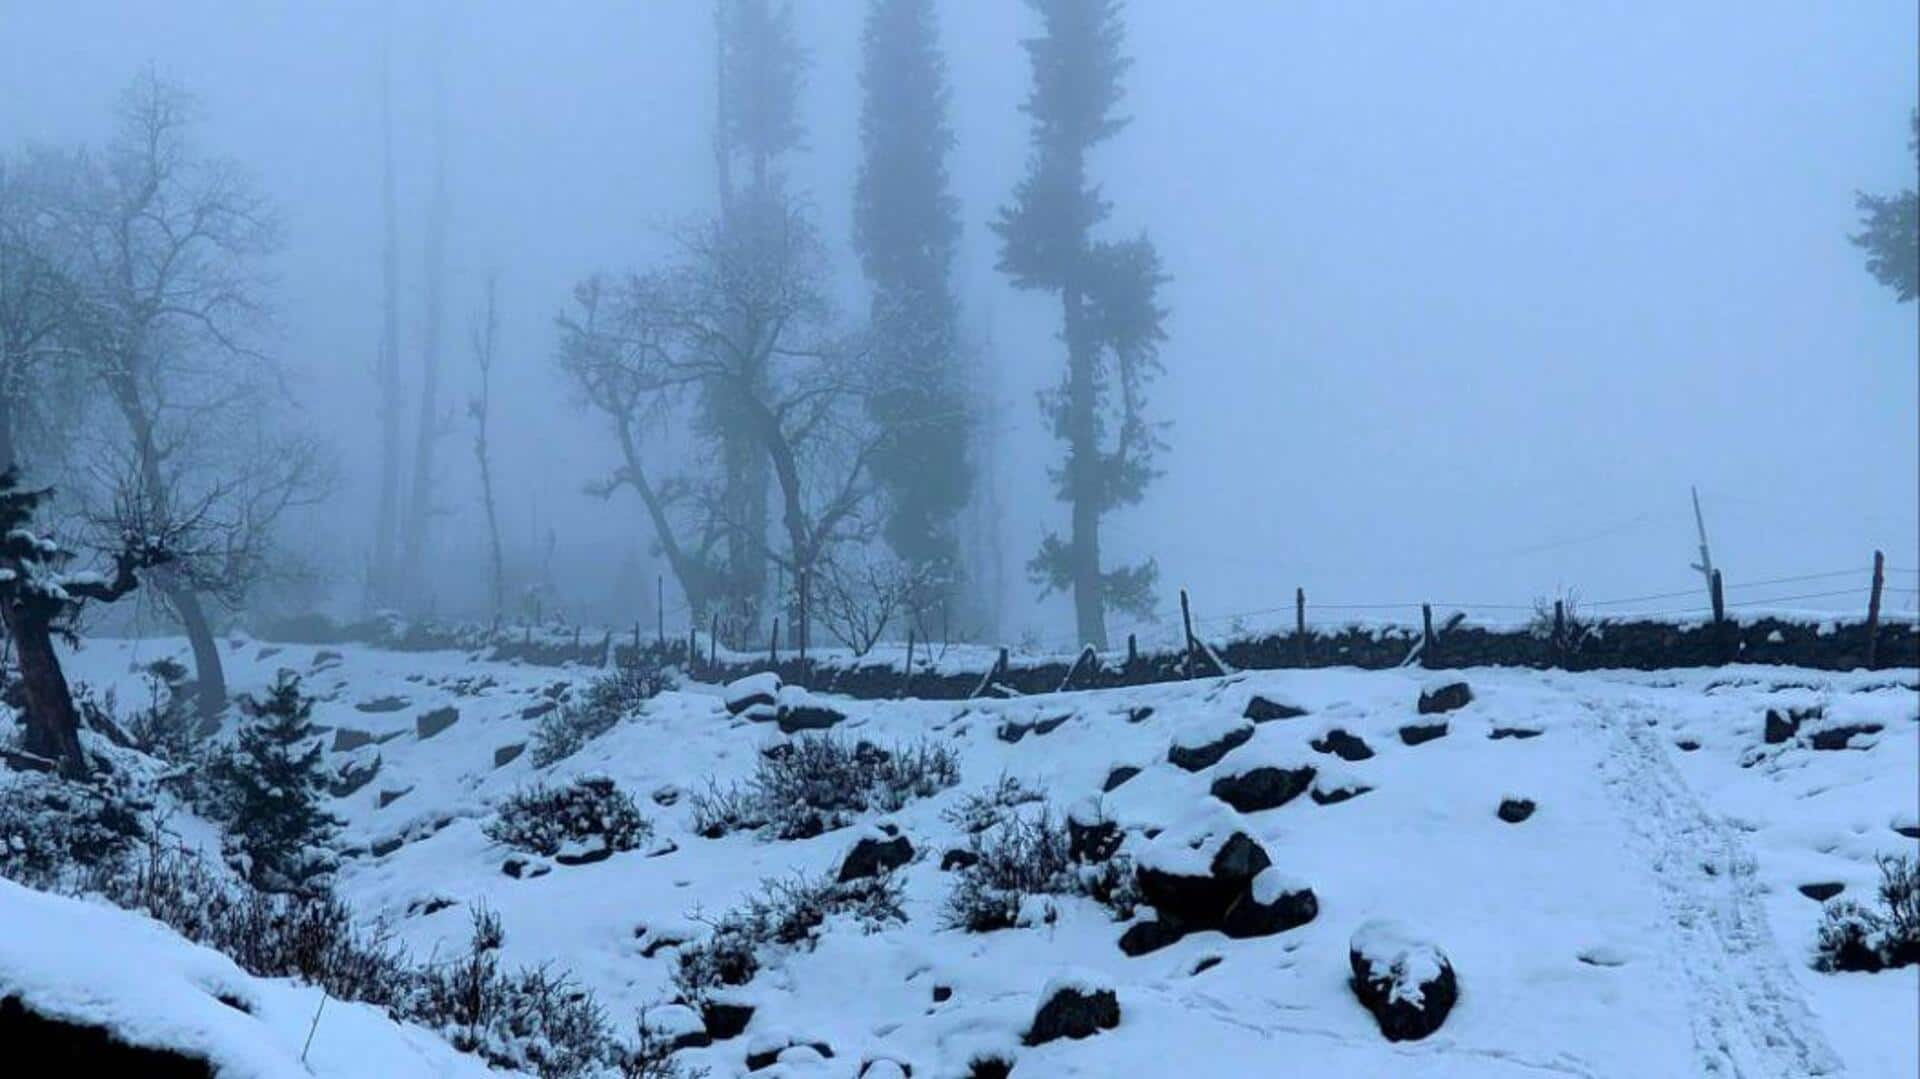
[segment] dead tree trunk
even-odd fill
[[[427,216],[425,321],[422,355],[422,382],[411,491],[402,540],[403,591],[409,596],[412,610],[422,610],[427,592],[422,582],[434,494],[434,456],[439,433],[438,392],[440,357],[440,336],[444,302],[446,229],[448,211],[446,106],[444,77],[436,54],[433,111],[435,154],[432,194]]]
[[[0,611],[14,645],[25,703],[25,735],[22,747],[28,753],[57,762],[60,774],[67,779],[84,779],[91,770],[78,736],[80,719],[53,645],[49,620],[36,611],[13,603],[0,604]]]
[[[393,602],[397,582],[396,563],[399,541],[399,504],[401,476],[402,408],[398,330],[398,254],[391,102],[391,71],[389,57],[383,47],[381,83],[383,248],[382,263],[383,319],[377,371],[379,394],[380,448],[378,496],[374,545],[367,587],[369,601],[376,606]]]

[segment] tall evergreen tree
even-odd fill
[[[325,780],[317,731],[311,720],[313,700],[302,692],[299,676],[283,669],[263,696],[240,699],[245,718],[234,751],[220,762],[218,772],[233,822],[228,846],[240,858],[253,885],[270,890],[295,890],[305,885],[328,864],[317,847],[333,834],[338,822],[323,808]]]
[[[1920,192],[1910,187],[1891,196],[1879,196],[1862,193],[1856,194],[1856,202],[1862,216],[1862,231],[1850,238],[1865,251],[1868,271],[1881,283],[1894,291],[1898,302],[1913,302],[1920,293]],[[1915,109],[1910,118],[1911,130],[1909,148],[1920,165],[1920,109]]]
[[[1165,281],[1157,252],[1146,236],[1119,242],[1095,240],[1092,230],[1109,216],[1110,206],[1087,174],[1088,151],[1121,130],[1126,120],[1116,112],[1129,60],[1121,55],[1124,32],[1118,0],[1029,0],[1042,19],[1043,34],[1024,42],[1033,70],[1033,87],[1023,109],[1033,120],[1028,172],[993,225],[1002,240],[999,267],[1018,288],[1051,292],[1061,297],[1067,364],[1059,383],[1042,397],[1042,408],[1057,438],[1066,444],[1066,460],[1052,472],[1058,496],[1072,507],[1069,539],[1050,533],[1027,568],[1044,595],[1056,590],[1073,592],[1079,639],[1106,648],[1106,607],[1145,615],[1151,610],[1158,568],[1153,560],[1103,571],[1100,549],[1100,519],[1112,509],[1138,502],[1154,476],[1153,454],[1162,444],[1144,415],[1146,383],[1160,370],[1158,347],[1164,336],[1157,289]]]
[[[855,195],[854,240],[872,290],[870,320],[881,363],[869,409],[886,434],[872,469],[888,496],[886,536],[896,554],[917,568],[950,578],[958,562],[954,519],[969,497],[973,471],[967,456],[969,427],[956,338],[957,311],[949,278],[959,234],[956,200],[949,193],[947,158],[954,141],[947,117],[949,90],[933,0],[870,0],[863,37],[861,160]]]

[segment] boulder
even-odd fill
[[[1806,741],[1814,750],[1841,750],[1853,748],[1850,744],[1854,736],[1878,734],[1883,728],[1880,724],[1868,722],[1832,725],[1816,730],[1807,737]]]
[[[1102,792],[1108,794],[1139,774],[1142,769],[1132,765],[1117,765],[1112,768],[1102,786]]]
[[[1422,690],[1417,703],[1417,713],[1424,715],[1445,713],[1464,707],[1473,700],[1473,693],[1465,681],[1450,681],[1432,685]]]
[[[1120,1009],[1115,990],[1090,977],[1070,976],[1055,979],[1042,990],[1040,1003],[1025,1038],[1027,1045],[1041,1045],[1061,1038],[1082,1039],[1119,1025]]]
[[[1182,928],[1217,928],[1232,907],[1246,895],[1254,878],[1272,864],[1265,850],[1243,830],[1221,828],[1197,839],[1169,831],[1151,842],[1136,863],[1136,880],[1144,899],[1165,917],[1173,920]]]
[[[865,1061],[857,1075],[857,1079],[911,1079],[913,1073],[910,1066],[896,1059],[881,1057]]]
[[[1489,733],[1488,737],[1493,740],[1502,740],[1507,739],[1524,740],[1536,737],[1542,733],[1540,729],[1517,727],[1495,727]]]
[[[502,872],[515,879],[528,879],[545,875],[551,870],[551,866],[543,860],[516,855],[509,857],[502,862]]]
[[[1770,745],[1785,743],[1794,737],[1798,730],[1800,717],[1791,711],[1785,713],[1769,708],[1765,714],[1763,741]]]
[[[778,697],[783,684],[777,673],[769,671],[747,676],[729,683],[724,687],[723,697],[728,714],[754,719],[771,718],[777,713]]]
[[[584,839],[571,839],[562,844],[554,853],[553,860],[558,864],[564,866],[575,866],[592,864],[607,860],[614,851],[604,835],[595,835]]]
[[[384,808],[403,797],[412,790],[412,786],[396,789],[384,789],[378,793],[377,808]]]
[[[753,1017],[755,1006],[740,1001],[710,996],[701,1006],[701,1015],[705,1030],[709,1037],[717,1041],[733,1038],[743,1032]]]
[[[376,737],[368,732],[340,726],[333,731],[334,736],[331,749],[336,753],[350,752],[365,746],[376,744]]]
[[[1076,861],[1089,864],[1103,863],[1109,860],[1117,850],[1123,838],[1118,822],[1104,817],[1090,799],[1072,806],[1066,817],[1069,856]]]
[[[1133,924],[1123,934],[1118,943],[1120,950],[1131,958],[1145,955],[1176,942],[1184,935],[1178,927],[1166,920],[1150,920]]]
[[[941,871],[954,871],[966,869],[978,863],[980,859],[979,854],[969,849],[963,848],[955,848],[947,850],[941,860]]]
[[[1845,888],[1845,884],[1838,882],[1817,882],[1798,885],[1798,890],[1802,895],[1816,902],[1823,903],[1840,894]]]
[[[459,718],[458,710],[451,705],[425,711],[416,717],[416,735],[421,740],[430,739],[455,724]]]
[[[502,767],[512,762],[522,755],[526,747],[526,742],[516,742],[497,747],[493,756],[494,768]]]
[[[1293,704],[1258,694],[1251,696],[1243,712],[1244,718],[1259,723],[1296,718],[1307,714],[1306,710]]]
[[[356,702],[354,706],[358,712],[376,714],[389,713],[403,710],[411,704],[408,698],[394,695],[385,695]]]
[[[1346,761],[1355,762],[1369,759],[1374,756],[1374,752],[1364,740],[1340,728],[1333,728],[1309,744],[1315,751],[1336,756]]]
[[[1168,752],[1169,762],[1188,771],[1200,771],[1218,762],[1231,750],[1249,741],[1254,733],[1255,724],[1240,717],[1220,717],[1208,722],[1198,722],[1175,735]]]
[[[1428,724],[1410,724],[1401,727],[1398,732],[1403,743],[1409,746],[1416,746],[1445,736],[1448,732],[1448,724],[1443,722]]]
[[[1315,778],[1309,793],[1313,801],[1319,805],[1331,805],[1346,801],[1372,790],[1371,786],[1350,773],[1332,770],[1322,770]]]
[[[1457,981],[1451,963],[1439,948],[1392,922],[1374,919],[1357,928],[1350,941],[1351,986],[1358,1000],[1374,1015],[1384,1036],[1392,1041],[1415,1040],[1428,1036],[1441,1026],[1458,997]]]
[[[337,798],[348,797],[364,787],[378,775],[382,762],[380,754],[369,747],[363,752],[356,753],[335,766],[328,782],[328,793]]]
[[[829,729],[846,719],[845,714],[797,686],[785,686],[778,690],[775,717],[780,730],[788,734]]]
[[[0,996],[0,1044],[4,1044],[7,1057],[21,1064],[21,1074],[51,1074],[76,1071],[100,1075],[140,1076],[144,1079],[215,1079],[215,1066],[197,1054],[170,1048],[129,1045],[125,1039],[130,1036],[161,1041],[179,1038],[183,1035],[154,1027],[151,1022],[114,1022],[103,1025],[75,1022],[55,1014],[46,1014],[25,1005],[19,995]],[[61,993],[40,993],[57,998],[49,1011],[81,1006],[59,1000]],[[42,1065],[30,1064],[37,1058]]]
[[[1305,882],[1284,875],[1276,868],[1270,867],[1254,877],[1245,896],[1228,911],[1221,924],[1221,931],[1231,938],[1247,938],[1271,935],[1307,924],[1317,916],[1317,896]]]
[[[541,718],[557,708],[557,702],[550,700],[544,699],[522,709],[519,714],[523,720],[532,720]]]
[[[1508,823],[1520,823],[1530,818],[1536,807],[1532,799],[1508,797],[1502,800],[1497,811],[1498,818]]]
[[[914,852],[912,845],[904,835],[873,834],[860,837],[844,857],[837,878],[839,882],[876,877],[906,864],[912,859]]]
[[[1239,753],[1221,766],[1210,788],[1211,794],[1240,812],[1256,812],[1280,807],[1306,791],[1313,782],[1317,770],[1310,764],[1269,758],[1268,754],[1260,754],[1238,763]]]

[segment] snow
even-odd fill
[[[747,1043],[764,1032],[832,1046],[831,1061],[786,1060],[764,1074],[848,1076],[865,1060],[895,1060],[919,1076],[963,1076],[975,1054],[1017,1060],[1016,1076],[1256,1075],[1280,1058],[1297,1074],[1461,1077],[1701,1075],[1908,1077],[1920,1049],[1920,969],[1826,976],[1806,962],[1821,908],[1796,890],[1807,881],[1843,882],[1845,898],[1871,899],[1878,856],[1917,849],[1891,825],[1920,821],[1920,709],[1912,674],[1731,667],[1718,670],[1572,673],[1480,668],[1445,675],[1471,684],[1476,706],[1449,715],[1450,736],[1412,748],[1399,741],[1429,672],[1313,669],[999,701],[832,701],[858,736],[884,746],[931,738],[959,754],[960,786],[859,823],[894,822],[924,856],[897,871],[908,921],[870,934],[849,921],[829,921],[816,947],[779,951],[736,997],[758,1008],[745,1036],[679,1055],[718,1076],[744,1073]],[[338,644],[339,664],[313,671],[314,647],[289,645],[269,660],[250,648],[228,654],[233,689],[257,690],[280,665],[305,671],[317,722],[384,736],[379,777],[334,806],[349,848],[405,836],[398,851],[349,857],[339,884],[348,901],[421,955],[457,947],[469,929],[464,908],[407,914],[414,900],[436,893],[486,905],[503,919],[507,964],[551,962],[594,990],[623,1031],[642,1007],[659,1029],[681,1030],[696,1016],[667,1008],[676,947],[769,880],[833,872],[859,829],[793,842],[693,834],[688,794],[668,808],[646,797],[666,785],[691,793],[746,778],[767,732],[729,717],[721,688],[696,685],[665,694],[572,757],[538,770],[527,753],[496,769],[494,750],[530,738],[537,721],[520,717],[557,680],[580,688],[594,673],[489,663],[455,653],[397,654]],[[1061,813],[1096,793],[1116,762],[1143,769],[1099,802],[1144,865],[1201,874],[1235,829],[1257,839],[1275,861],[1254,891],[1311,886],[1321,907],[1313,923],[1272,937],[1236,941],[1201,932],[1137,960],[1116,949],[1124,925],[1089,900],[1056,896],[1029,927],[976,936],[944,928],[941,912],[955,874],[939,871],[939,854],[966,841],[941,813],[1005,774],[1044,794]],[[598,773],[613,777],[679,850],[653,857],[640,850],[518,881],[499,871],[507,852],[480,831],[493,805],[519,787]],[[1416,1046],[1390,1046],[1347,988],[1347,946],[1372,919],[1401,920],[1447,953],[1463,987],[1445,1027]],[[1021,1045],[1037,993],[1068,969],[1124,994],[1128,1021],[1085,1041]],[[1368,795],[1324,807],[1307,799],[1242,818],[1208,795],[1213,775],[1256,759],[1313,764],[1323,790],[1370,786]],[[1250,692],[1300,705],[1312,721],[1267,724],[1212,772],[1190,774],[1165,761],[1171,742],[1205,743],[1246,724],[1237,714]],[[1842,752],[1760,744],[1766,708],[1822,706],[1826,720],[1881,723],[1883,732]],[[72,676],[138,701],[133,664],[187,652],[180,641],[97,641],[68,658]],[[1367,740],[1377,755],[1351,764],[1308,746],[1332,724]],[[414,714],[453,703],[462,721],[425,744],[414,734]],[[1542,807],[1524,826],[1505,825],[1492,811],[1516,791]],[[1076,720],[1007,744],[996,731],[1071,711]],[[352,702],[393,693],[413,703],[395,714],[357,713]],[[287,1027],[302,1036],[313,1010],[291,1005]],[[1535,739],[1488,738],[1499,727],[1539,729]],[[359,1074],[421,1075],[403,1064]],[[281,983],[262,993],[313,994]],[[327,1044],[330,1002],[314,1054]],[[380,791],[409,793],[381,808]]]
[[[497,1076],[475,1058],[458,1054],[431,1032],[395,1023],[372,1006],[322,999],[322,991],[280,979],[255,979],[219,953],[190,943],[149,919],[99,904],[37,892],[0,879],[0,998],[17,996],[29,1010],[46,1017],[108,1029],[117,1040],[133,1046],[172,1050],[211,1061],[223,1079],[394,1076],[474,1077]]]

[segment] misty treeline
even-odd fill
[[[77,633],[84,610],[128,599],[174,622],[191,643],[194,709],[209,720],[228,708],[219,637],[277,593],[309,606],[330,595],[368,615],[538,620],[557,606],[549,574],[510,565],[501,509],[542,493],[500,489],[504,478],[535,473],[541,485],[598,496],[651,544],[673,590],[672,616],[736,648],[844,646],[862,654],[883,639],[971,639],[996,633],[998,523],[988,471],[994,455],[992,370],[1040,363],[1049,373],[1038,406],[1058,451],[1018,467],[1045,469],[1064,512],[1025,565],[1038,594],[1071,598],[1077,641],[1105,647],[1110,613],[1144,617],[1156,608],[1156,562],[1121,564],[1103,553],[1103,526],[1150,490],[1166,433],[1149,406],[1165,336],[1162,257],[1144,230],[1104,197],[1096,149],[1125,132],[1128,65],[1123,6],[1115,0],[1036,0],[1021,124],[1030,133],[1022,177],[991,214],[966,222],[951,189],[952,99],[935,0],[871,0],[863,10],[857,114],[801,115],[809,62],[798,6],[773,0],[716,0],[712,7],[710,153],[659,165],[713,176],[709,210],[671,226],[666,256],[639,264],[582,268],[571,297],[500,295],[490,279],[478,311],[448,311],[449,121],[441,53],[423,58],[433,88],[426,212],[403,214],[394,177],[409,139],[395,139],[388,57],[381,58],[379,249],[380,332],[363,359],[377,405],[377,443],[362,545],[314,557],[288,536],[301,509],[341,501],[335,453],[304,426],[301,392],[273,350],[271,262],[283,245],[272,202],[238,163],[204,144],[201,111],[189,89],[152,70],[132,76],[98,145],[0,146],[0,602],[29,751],[79,771],[76,710],[53,645]],[[499,365],[530,360],[500,353],[500,308],[554,309],[550,369],[600,437],[605,465],[587,476],[503,467],[492,434],[515,400],[494,395]],[[1005,283],[1058,305],[1055,340],[1005,357],[971,331],[953,265],[965,229],[989,230]],[[1903,302],[1915,298],[1917,213],[1912,189],[1857,196],[1867,269]],[[858,129],[852,219],[826,221],[791,177],[813,130]],[[487,575],[443,560],[450,473],[472,469]],[[839,304],[833,266],[852,254],[864,280],[864,310]],[[425,264],[418,291],[401,287],[401,240],[418,227]],[[523,564],[569,558],[567,538],[549,530]],[[485,595],[485,611],[436,609],[441,591]],[[467,408],[445,399],[466,365]]]

